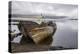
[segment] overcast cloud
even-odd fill
[[[78,16],[77,17],[78,13],[77,15],[78,11],[78,6],[77,5],[63,4],[56,4],[52,3],[54,4],[44,3],[38,3],[28,2],[24,2],[20,1],[22,2],[18,1],[14,1],[13,3],[12,1],[12,14],[25,15],[41,15],[41,14],[45,15],[49,16],[47,15],[52,16],[68,16],[70,18],[77,18]]]

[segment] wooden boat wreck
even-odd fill
[[[56,24],[51,21],[50,21],[46,23],[45,22],[43,22],[41,24],[39,24],[35,22],[32,22],[32,21],[21,21],[19,24],[19,25],[18,25],[19,29],[23,35],[28,41],[30,40],[36,44],[40,44],[43,43],[46,44],[47,43],[47,44],[50,44],[51,43],[51,40],[49,38],[52,38],[53,35],[53,36],[57,28]],[[47,41],[47,40],[49,40]],[[49,41],[49,42],[48,42]]]

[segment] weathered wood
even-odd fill
[[[31,38],[36,44],[40,42],[45,42],[41,40],[43,40],[49,36],[51,36],[51,38],[55,32],[57,27],[56,27],[56,24],[55,23],[53,23],[51,21],[47,23],[42,22],[40,25],[35,22],[32,22],[32,21],[21,21],[18,26],[20,30],[25,37],[28,38],[28,37]],[[49,30],[48,27],[52,27],[53,28],[53,32],[51,33],[48,31]],[[35,30],[38,32],[35,32]],[[41,29],[42,31],[40,31]],[[33,33],[35,34],[33,35]],[[33,32],[32,31],[33,31]],[[35,33],[34,33],[35,32]],[[37,35],[36,34],[37,34]],[[35,35],[36,35],[36,36]],[[35,37],[34,37],[35,36]]]

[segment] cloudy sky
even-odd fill
[[[24,2],[20,1],[22,2],[18,1],[14,1],[13,3],[12,1],[12,14],[15,15],[15,14],[18,15],[16,14],[21,15],[42,15],[40,14],[47,16],[67,16],[71,18],[78,18],[78,6],[77,5],[67,4],[56,4],[52,3],[54,4],[50,3],[52,4],[48,3],[38,3],[28,2]]]

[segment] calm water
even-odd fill
[[[53,37],[54,40],[53,41],[52,43],[51,46],[62,46],[67,48],[77,48],[77,42],[78,42],[78,23],[77,20],[57,20],[57,21],[55,21],[56,24],[57,24],[57,29]],[[16,42],[16,43],[19,43],[22,36],[22,35],[15,38],[14,39],[12,42]],[[17,29],[17,26],[12,25],[12,30],[16,29],[15,33],[19,33],[20,31]],[[54,22],[54,21],[53,22]]]
[[[62,46],[68,48],[77,48],[78,36],[78,24],[76,20],[75,21],[69,20],[66,21],[56,22],[57,26],[57,30],[53,38],[54,39],[52,45],[53,46]]]

